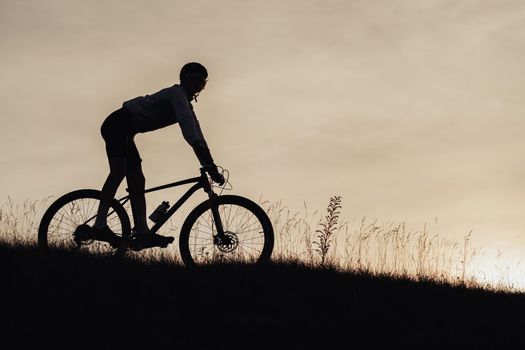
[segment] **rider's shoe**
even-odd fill
[[[132,248],[137,250],[154,247],[166,248],[168,245],[174,241],[174,237],[163,236],[158,234],[150,233],[152,232],[148,232],[143,234],[137,234],[133,241]]]
[[[107,242],[114,248],[118,248],[122,243],[122,238],[118,236],[107,226],[101,228],[92,227],[92,235],[93,239]]]

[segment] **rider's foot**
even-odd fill
[[[143,234],[137,233],[134,241],[135,241],[133,245],[140,249],[143,249],[153,247],[159,247],[164,248],[174,241],[174,237],[163,236],[155,233],[148,232]]]
[[[120,246],[122,242],[122,238],[116,235],[108,226],[105,226],[101,228],[93,227],[92,230],[92,235],[95,240],[103,241],[107,242],[114,248],[116,248]]]

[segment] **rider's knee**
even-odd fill
[[[122,181],[122,180],[126,175],[125,167],[124,169],[112,168],[109,175],[114,181]]]
[[[143,174],[139,173],[140,174],[135,174],[132,176],[128,176],[128,180],[130,189],[137,191],[140,191],[144,190],[145,186],[145,178]]]
[[[117,157],[113,157],[109,159],[110,169],[110,176],[116,180],[122,181],[121,180],[126,176],[127,168],[127,162],[125,158]]]
[[[138,187],[139,185],[142,190],[145,186],[145,177],[142,173],[137,176],[137,185]]]

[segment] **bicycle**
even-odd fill
[[[148,193],[187,184],[196,183],[181,196],[173,206],[162,213],[150,230],[155,234],[181,206],[198,190],[202,188],[208,195],[208,199],[199,204],[186,216],[179,234],[179,249],[183,263],[188,266],[203,265],[215,263],[263,263],[269,261],[273,250],[274,237],[272,224],[267,214],[259,205],[247,198],[240,196],[216,194],[205,170],[201,167],[199,176],[147,189],[143,193]],[[134,245],[134,233],[131,227],[129,215],[124,205],[133,196],[127,188],[128,195],[112,201],[107,220],[109,227],[121,238],[123,243],[113,248],[108,242],[94,240],[89,230],[81,229],[94,223],[101,194],[100,190],[82,189],[67,193],[52,203],[42,217],[38,232],[38,246],[44,250],[51,247],[80,249],[92,254],[109,254],[122,257],[129,250],[142,250]],[[227,179],[221,189],[228,183]]]

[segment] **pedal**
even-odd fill
[[[138,237],[134,237],[133,239],[129,241],[128,247],[131,249],[135,251],[139,251],[145,249],[157,247],[160,248],[165,248],[174,241],[174,237],[166,237],[166,239],[145,239],[145,240]]]

